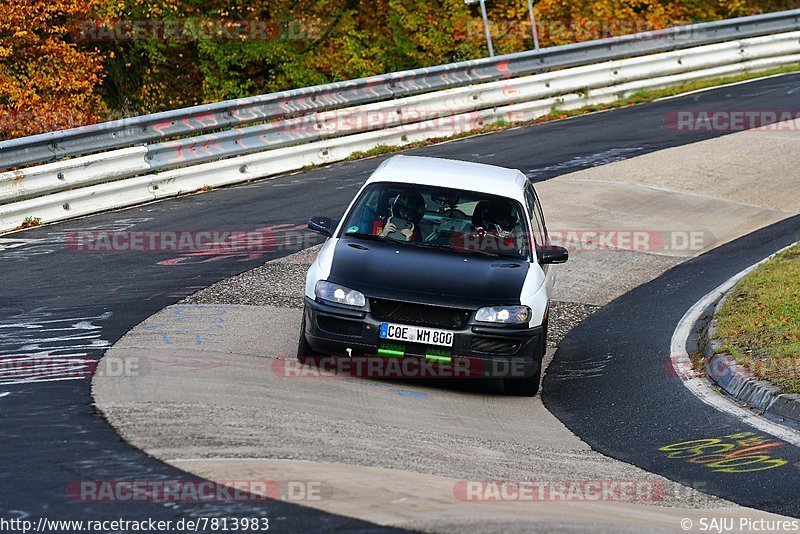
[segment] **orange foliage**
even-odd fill
[[[49,0],[45,2],[30,0],[4,0],[0,10],[0,139],[33,134],[91,123],[106,115],[106,108],[97,90],[103,79],[102,56],[96,51],[86,50],[69,41],[70,25],[88,17],[93,7],[92,0]]]
[[[483,27],[478,5],[465,5],[464,0],[250,0],[244,3],[216,0],[2,0],[0,16],[0,139],[59,129],[108,119],[239,97],[481,57],[487,55]],[[798,0],[540,0],[535,7],[542,46],[550,46],[698,22],[798,7]],[[491,0],[488,5],[496,54],[532,49],[527,0]],[[143,32],[131,31],[131,23]]]
[[[541,0],[536,3],[535,12],[542,46],[551,46],[653,30],[693,23],[717,20],[799,7],[798,0],[633,0]],[[527,0],[508,0],[492,2],[489,12],[500,53],[509,53],[530,48],[532,39],[528,16]]]

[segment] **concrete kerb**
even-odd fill
[[[766,380],[760,380],[752,374],[746,366],[738,364],[733,356],[723,350],[722,344],[718,337],[718,312],[737,286],[733,287],[712,306],[711,312],[712,316],[703,328],[700,337],[700,346],[703,359],[704,372],[709,379],[742,404],[750,408],[796,422],[800,422],[800,394],[782,394],[777,386]]]

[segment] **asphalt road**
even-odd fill
[[[0,356],[57,356],[79,362],[95,360],[129,329],[164,307],[205,286],[296,250],[298,246],[252,255],[182,255],[174,253],[90,253],[73,251],[64,241],[71,231],[89,228],[135,230],[214,230],[243,231],[284,224],[301,225],[311,214],[338,217],[358,187],[380,160],[370,159],[153,204],[12,234],[0,241],[0,268],[3,274],[0,307]],[[76,480],[178,479],[187,476],[129,447],[93,409],[88,379],[50,381],[10,379],[7,372],[0,384],[0,477],[7,482],[0,487],[0,517],[49,517],[61,519],[154,518],[264,514],[288,529],[370,530],[372,525],[279,502],[264,504],[216,504],[96,503],[71,500],[65,488]],[[641,154],[714,137],[722,134],[672,132],[663,125],[666,114],[677,110],[698,109],[714,110],[793,109],[799,77],[795,75],[718,89],[681,98],[467,139],[413,151],[417,154],[441,156],[520,168],[535,181]],[[653,397],[626,396],[626,373],[614,373],[620,384],[612,389],[627,408],[610,419],[626,432],[611,455],[621,457],[642,445],[656,470],[670,462],[654,460],[650,444],[690,439],[684,432],[661,437],[645,409],[663,402]],[[698,280],[697,287],[682,283],[670,285],[675,301],[663,308],[651,307],[652,320],[643,337],[625,336],[627,350],[641,351],[634,343],[664,351],[663,337],[670,335],[684,304],[701,297],[704,271],[682,267],[683,276]],[[572,427],[599,408],[597,400],[588,395],[589,404],[572,403],[577,387],[561,390],[556,372],[546,385],[545,398]],[[600,326],[595,318],[565,344],[564,357],[577,353],[580,333]],[[586,425],[587,441],[604,449],[593,440],[601,425]],[[618,303],[599,316],[621,312]],[[709,423],[725,422],[715,415]],[[693,419],[695,428],[706,424]],[[775,506],[781,497],[772,495]]]
[[[800,449],[749,427],[732,415],[721,412],[705,404],[684,387],[672,369],[670,358],[670,340],[677,324],[692,305],[732,276],[800,238],[800,215],[758,231],[677,266],[656,279],[625,294],[586,319],[561,342],[557,354],[544,379],[543,399],[545,406],[569,428],[597,451],[742,505],[800,518],[800,497],[794,489],[800,487]],[[753,446],[775,444],[749,453],[765,457],[762,462],[735,467],[736,460],[717,469],[703,463],[691,463],[689,458],[667,457],[683,448],[679,446],[663,451],[659,448],[696,440],[713,440],[742,433],[754,435],[697,443],[709,447],[702,454],[733,454]],[[776,467],[750,472],[736,472],[770,466]],[[760,442],[737,444],[748,439]],[[719,445],[735,445],[727,450]],[[725,460],[720,456],[708,460]]]

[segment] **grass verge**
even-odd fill
[[[742,280],[730,295],[718,315],[718,336],[724,351],[732,354],[739,364],[746,365],[757,378],[771,381],[785,393],[800,393],[800,245],[796,245],[766,263]]]

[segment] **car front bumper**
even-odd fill
[[[383,340],[379,338],[380,326],[384,321],[377,318],[369,311],[339,307],[305,297],[305,336],[308,343],[315,351],[336,356],[369,356],[386,355],[386,346],[393,346],[393,355],[449,363],[456,361],[469,368],[469,376],[482,377],[530,377],[540,370],[543,353],[542,336],[546,334],[541,326],[530,328],[476,324],[469,322],[462,328],[455,329],[424,325],[420,326],[454,331],[453,346],[451,350],[417,344]]]

